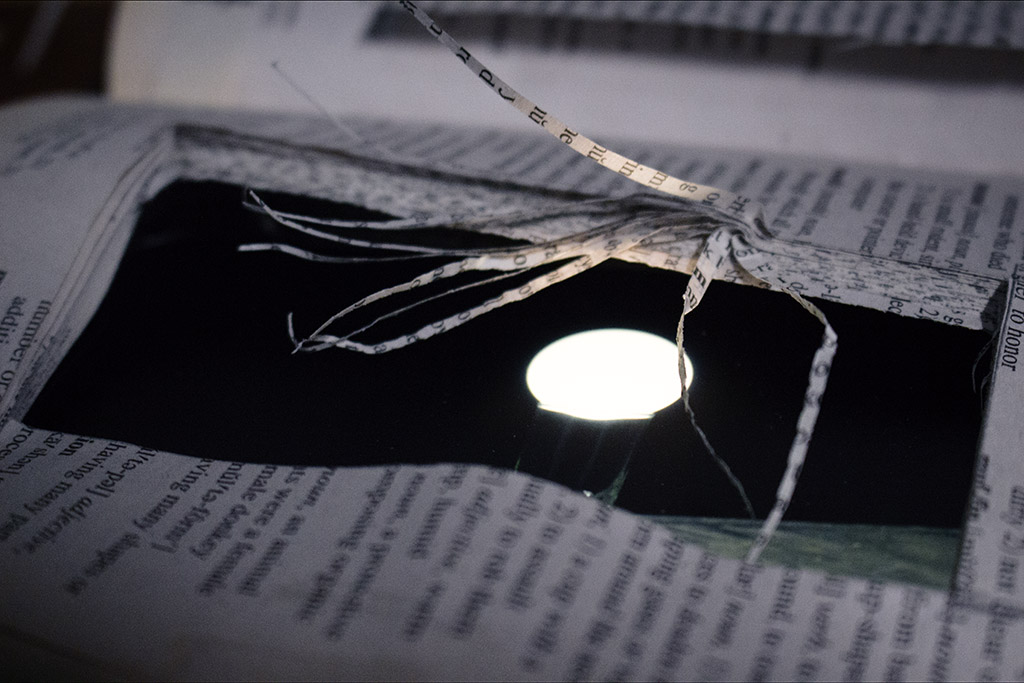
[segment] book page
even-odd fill
[[[779,678],[973,676],[979,663],[962,654],[951,661],[940,643],[950,630],[965,639],[983,631],[985,616],[971,612],[954,624],[944,619],[945,597],[937,591],[744,565],[684,545],[663,529],[556,486],[518,475],[477,467],[390,468],[334,470],[249,465],[184,458],[131,445],[34,430],[9,422],[0,439],[24,461],[16,477],[5,475],[4,573],[12,578],[4,599],[16,629],[103,663],[108,676],[157,677],[474,678]]]
[[[599,227],[602,213],[578,213],[584,183],[565,173],[547,188],[496,179],[470,167],[501,169],[502,163],[473,156],[494,133],[407,129],[421,143],[418,165],[330,149],[331,127],[314,118],[191,112],[57,99],[4,112],[4,193],[15,228],[2,236],[6,348],[12,348],[0,452],[0,565],[5,576],[3,626],[10,646],[24,641],[84,661],[110,677],[522,678],[820,679],[1021,678],[1024,664],[1009,646],[1023,635],[1015,567],[1016,491],[1021,477],[1014,415],[1018,282],[979,265],[934,275],[913,259],[881,259],[868,271],[862,251],[826,242],[779,239],[777,269],[786,279],[847,260],[850,283],[821,278],[840,302],[880,301],[888,292],[906,292],[908,306],[863,305],[923,319],[909,304],[962,298],[959,276],[991,288],[965,297],[963,319],[944,326],[997,329],[993,377],[971,498],[972,515],[952,590],[827,573],[787,562],[743,563],[681,540],[655,519],[612,508],[583,492],[501,468],[461,463],[332,467],[251,461],[223,456],[243,434],[228,435],[210,456],[166,449],[111,433],[63,431],[25,419],[103,299],[143,206],[174,180],[213,181],[254,188],[280,207],[272,192],[302,194],[385,213],[382,228],[394,219],[480,221],[490,235],[516,235],[530,244]],[[1007,198],[1021,193],[1013,179],[970,179],[996,189],[960,193],[942,210],[942,190],[956,187],[945,177],[899,169],[849,170],[858,188],[877,175],[938,188],[919,212],[952,214],[986,236],[995,239]],[[637,261],[690,273],[702,241],[683,231],[664,241],[638,245]],[[751,166],[702,150],[719,180]],[[352,120],[360,136],[388,139],[394,123]],[[827,189],[832,167],[808,165],[806,187]],[[865,191],[864,207],[898,206],[903,199]],[[39,192],[61,197],[68,187],[79,191],[40,210]],[[783,158],[764,176],[801,173]],[[439,162],[445,138],[468,145]],[[515,216],[526,214],[535,233],[513,231]],[[244,357],[247,340],[229,339],[230,356]],[[181,413],[167,413],[172,433],[193,430],[177,428]],[[142,404],[124,414],[128,423],[138,422]],[[179,271],[198,276],[198,266],[182,262]],[[91,403],[100,404],[103,384],[95,384]],[[505,141],[498,149],[528,150]]]
[[[829,38],[856,39],[866,44],[965,46],[981,48],[1024,49],[1020,30],[1024,23],[1022,11],[1011,3],[989,2],[964,2],[940,6],[916,5],[870,0],[856,6],[824,2],[786,3],[761,0],[731,7],[708,1],[675,5],[656,1],[624,3],[602,1],[561,3],[554,7],[545,7],[543,2],[467,2],[460,0],[427,0],[421,6],[435,16],[482,15],[516,15],[641,22],[683,26],[711,27],[743,31],[755,31],[774,36],[793,34]]]
[[[992,174],[1018,174],[1024,103],[1020,82],[1022,52],[1014,45],[1022,15],[1013,3],[954,3],[935,8],[897,3],[818,4],[820,3],[744,3],[727,13],[716,3],[685,3],[686,16],[663,16],[673,6],[644,3],[438,4],[438,21],[519,90],[599,140],[625,138],[771,153],[783,152],[862,162]],[[109,93],[120,100],[313,112],[313,108],[270,67],[275,62],[330,112],[446,124],[489,125],[518,131],[521,123],[455,67],[450,59],[398,5],[358,3],[126,4],[120,7],[110,58]],[[915,47],[921,42],[953,43],[947,50]],[[837,36],[819,46],[819,35]]]

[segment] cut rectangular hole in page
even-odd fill
[[[239,253],[238,244],[282,238],[266,216],[243,209],[241,187],[183,182],[171,186],[147,205],[108,295],[25,418],[32,426],[126,441],[173,452],[225,460],[316,466],[358,466],[403,463],[465,462],[512,468],[545,447],[559,460],[550,469],[555,479],[594,466],[594,438],[568,428],[551,437],[550,421],[525,386],[526,365],[541,348],[563,336],[593,328],[632,328],[673,339],[687,276],[633,264],[610,262],[434,338],[379,356],[339,350],[293,354],[285,319],[291,311],[299,337],[362,296],[427,271],[438,261],[339,265],[304,262],[279,253]],[[840,336],[839,350],[803,474],[786,517],[790,532],[812,525],[812,537],[842,546],[849,557],[870,538],[856,529],[888,529],[887,543],[906,547],[906,538],[890,530],[925,527],[923,543],[937,569],[908,579],[938,585],[948,579],[965,508],[983,409],[971,375],[987,334],[826,301],[819,302]],[[686,348],[697,373],[690,397],[700,425],[746,489],[758,516],[768,514],[784,465],[821,326],[785,295],[715,281],[701,307],[686,319]],[[681,533],[726,553],[753,534],[738,494],[702,447],[678,402],[654,415],[630,442],[632,451],[616,505],[675,524]],[[450,313],[483,300],[489,293],[473,293],[437,306]],[[368,220],[365,211],[310,202],[316,211],[337,210],[339,218]],[[304,206],[302,198],[267,195],[294,208]],[[510,245],[500,238],[487,238],[474,244]],[[798,564],[808,560],[786,556],[781,561]]]

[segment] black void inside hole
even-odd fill
[[[436,267],[439,261],[338,265],[304,262],[279,253],[239,253],[238,244],[283,238],[269,218],[243,208],[241,187],[181,181],[148,203],[108,294],[31,409],[25,422],[44,428],[126,441],[174,452],[225,460],[296,465],[355,466],[394,463],[467,462],[513,468],[526,444],[538,443],[539,410],[525,383],[525,366],[543,346],[568,334],[594,328],[626,326],[673,338],[687,276],[619,261],[603,265],[444,334],[391,353],[366,355],[340,350],[293,354],[285,317],[294,311],[297,335],[310,332],[327,317],[363,296]],[[972,384],[975,360],[988,339],[985,333],[819,300],[840,336],[839,350],[808,457],[787,519],[808,521],[958,527],[963,519],[982,414],[982,401]],[[759,517],[769,512],[785,462],[821,326],[787,296],[716,281],[686,325],[686,345],[698,377],[690,395],[696,415],[711,442],[745,487]],[[741,500],[701,445],[678,402],[656,414],[638,436],[617,505],[639,513],[744,518]],[[390,332],[411,331],[437,314],[452,313],[494,294],[484,290],[425,311]],[[309,202],[310,212],[332,211],[349,220],[385,220],[390,217],[347,206]],[[570,437],[558,457],[583,464],[593,455]],[[264,193],[271,206],[300,210],[304,199]],[[479,243],[479,237],[456,234],[419,235],[419,239]]]

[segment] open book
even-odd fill
[[[545,108],[532,122],[503,103],[428,34],[403,5],[124,5],[112,49],[112,100],[57,98],[0,109],[0,599],[5,653],[15,671],[153,678],[565,679],[1023,679],[1024,599],[1017,574],[1024,547],[1024,375],[1016,376],[1024,318],[1021,215],[1024,102],[1019,80],[1024,12],[1012,4],[764,4],[423,4],[440,24],[479,38],[464,45]],[[561,337],[593,327],[635,328],[669,339],[700,280],[707,299],[685,319],[690,396],[644,419],[616,419],[601,427],[539,407],[523,377],[533,353]],[[741,196],[764,207],[762,224],[653,195],[541,130],[548,110],[656,173]],[[840,338],[834,363],[814,363],[823,328],[786,291],[824,314]],[[703,283],[709,253],[734,259]],[[793,477],[792,443],[807,450]],[[806,388],[822,375],[830,382],[820,396]],[[808,403],[821,412],[803,434]],[[331,113],[317,113],[299,88]]]

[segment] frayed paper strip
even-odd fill
[[[275,211],[254,193],[249,193],[256,207],[283,226],[309,236],[344,245],[399,253],[379,258],[391,260],[445,256],[460,259],[361,299],[334,315],[303,339],[296,339],[289,317],[289,330],[298,353],[337,348],[375,354],[395,350],[445,332],[497,308],[526,299],[537,292],[638,247],[647,249],[686,238],[703,238],[703,245],[684,293],[676,340],[684,409],[711,456],[733,484],[752,518],[755,513],[742,485],[708,441],[696,421],[687,390],[683,335],[685,316],[697,307],[711,281],[731,270],[747,273],[769,289],[787,293],[825,327],[821,344],[814,355],[797,427],[774,503],[745,559],[754,564],[773,536],[791,500],[804,463],[837,346],[837,335],[821,311],[778,279],[764,252],[757,248],[771,240],[760,205],[746,197],[708,186],[684,181],[617,154],[573,130],[510,87],[447,34],[411,1],[399,3],[499,96],[578,153],[663,195],[642,194],[618,200],[587,201],[530,215],[503,215],[469,219],[442,216],[424,220],[400,219],[379,224],[319,219]],[[505,249],[454,250],[396,241],[375,241],[344,235],[350,229],[396,231],[432,227],[480,230],[485,224],[510,226],[522,221],[585,214],[598,219],[599,226],[588,231],[545,243]],[[418,306],[448,295],[507,279],[544,266],[558,266],[465,311],[440,319],[402,336],[371,343],[354,340],[380,322],[394,318]],[[327,332],[358,309],[468,271],[498,271],[497,275],[444,291],[383,314],[368,324],[342,335]],[[343,263],[362,261],[367,258],[328,256],[284,244],[243,245],[242,250],[275,250],[311,261]]]
[[[522,113],[548,133],[567,145],[574,151],[650,189],[699,204],[708,212],[728,223],[739,224],[741,230],[752,229],[763,236],[769,237],[762,207],[750,198],[717,188],[683,180],[628,158],[598,144],[590,138],[571,129],[561,121],[518,92],[479,61],[467,50],[436,24],[430,16],[410,0],[400,0],[399,4],[406,10],[488,87],[496,94]]]
[[[297,353],[339,348],[371,354],[386,353],[451,330],[497,308],[525,299],[541,290],[613,258],[621,258],[633,248],[650,249],[660,235],[669,231],[678,236],[705,239],[683,297],[683,310],[677,329],[678,358],[683,359],[685,316],[697,307],[711,281],[720,278],[729,268],[744,271],[764,284],[765,288],[787,293],[821,322],[825,329],[821,346],[815,354],[796,433],[789,452],[786,469],[777,491],[776,500],[746,559],[755,563],[774,533],[791,500],[804,461],[836,348],[837,336],[819,309],[776,279],[763,251],[751,246],[748,235],[685,203],[669,209],[656,202],[645,205],[646,196],[636,196],[620,200],[607,200],[600,204],[601,219],[609,222],[584,233],[539,244],[503,249],[453,250],[419,247],[397,242],[354,239],[332,232],[330,241],[358,247],[405,252],[402,256],[380,256],[385,259],[447,256],[459,259],[370,295],[341,310],[300,341],[288,325]],[[421,305],[454,293],[497,282],[560,262],[560,266],[466,310],[428,324],[405,335],[369,343],[355,339],[383,321],[393,319]],[[352,313],[392,297],[470,271],[495,272],[499,274],[446,290],[384,313],[368,324],[342,334],[328,332],[328,328],[342,324]],[[753,509],[741,483],[707,440],[698,425],[685,388],[685,364],[679,363],[685,411],[717,465],[724,471],[753,517]],[[254,192],[251,200],[282,226],[324,239],[321,228],[312,229],[301,216],[292,214],[287,217],[271,208]],[[331,257],[281,244],[248,245],[242,249],[272,249],[314,261],[350,262],[374,257]],[[504,216],[480,221],[515,221],[516,216]]]

